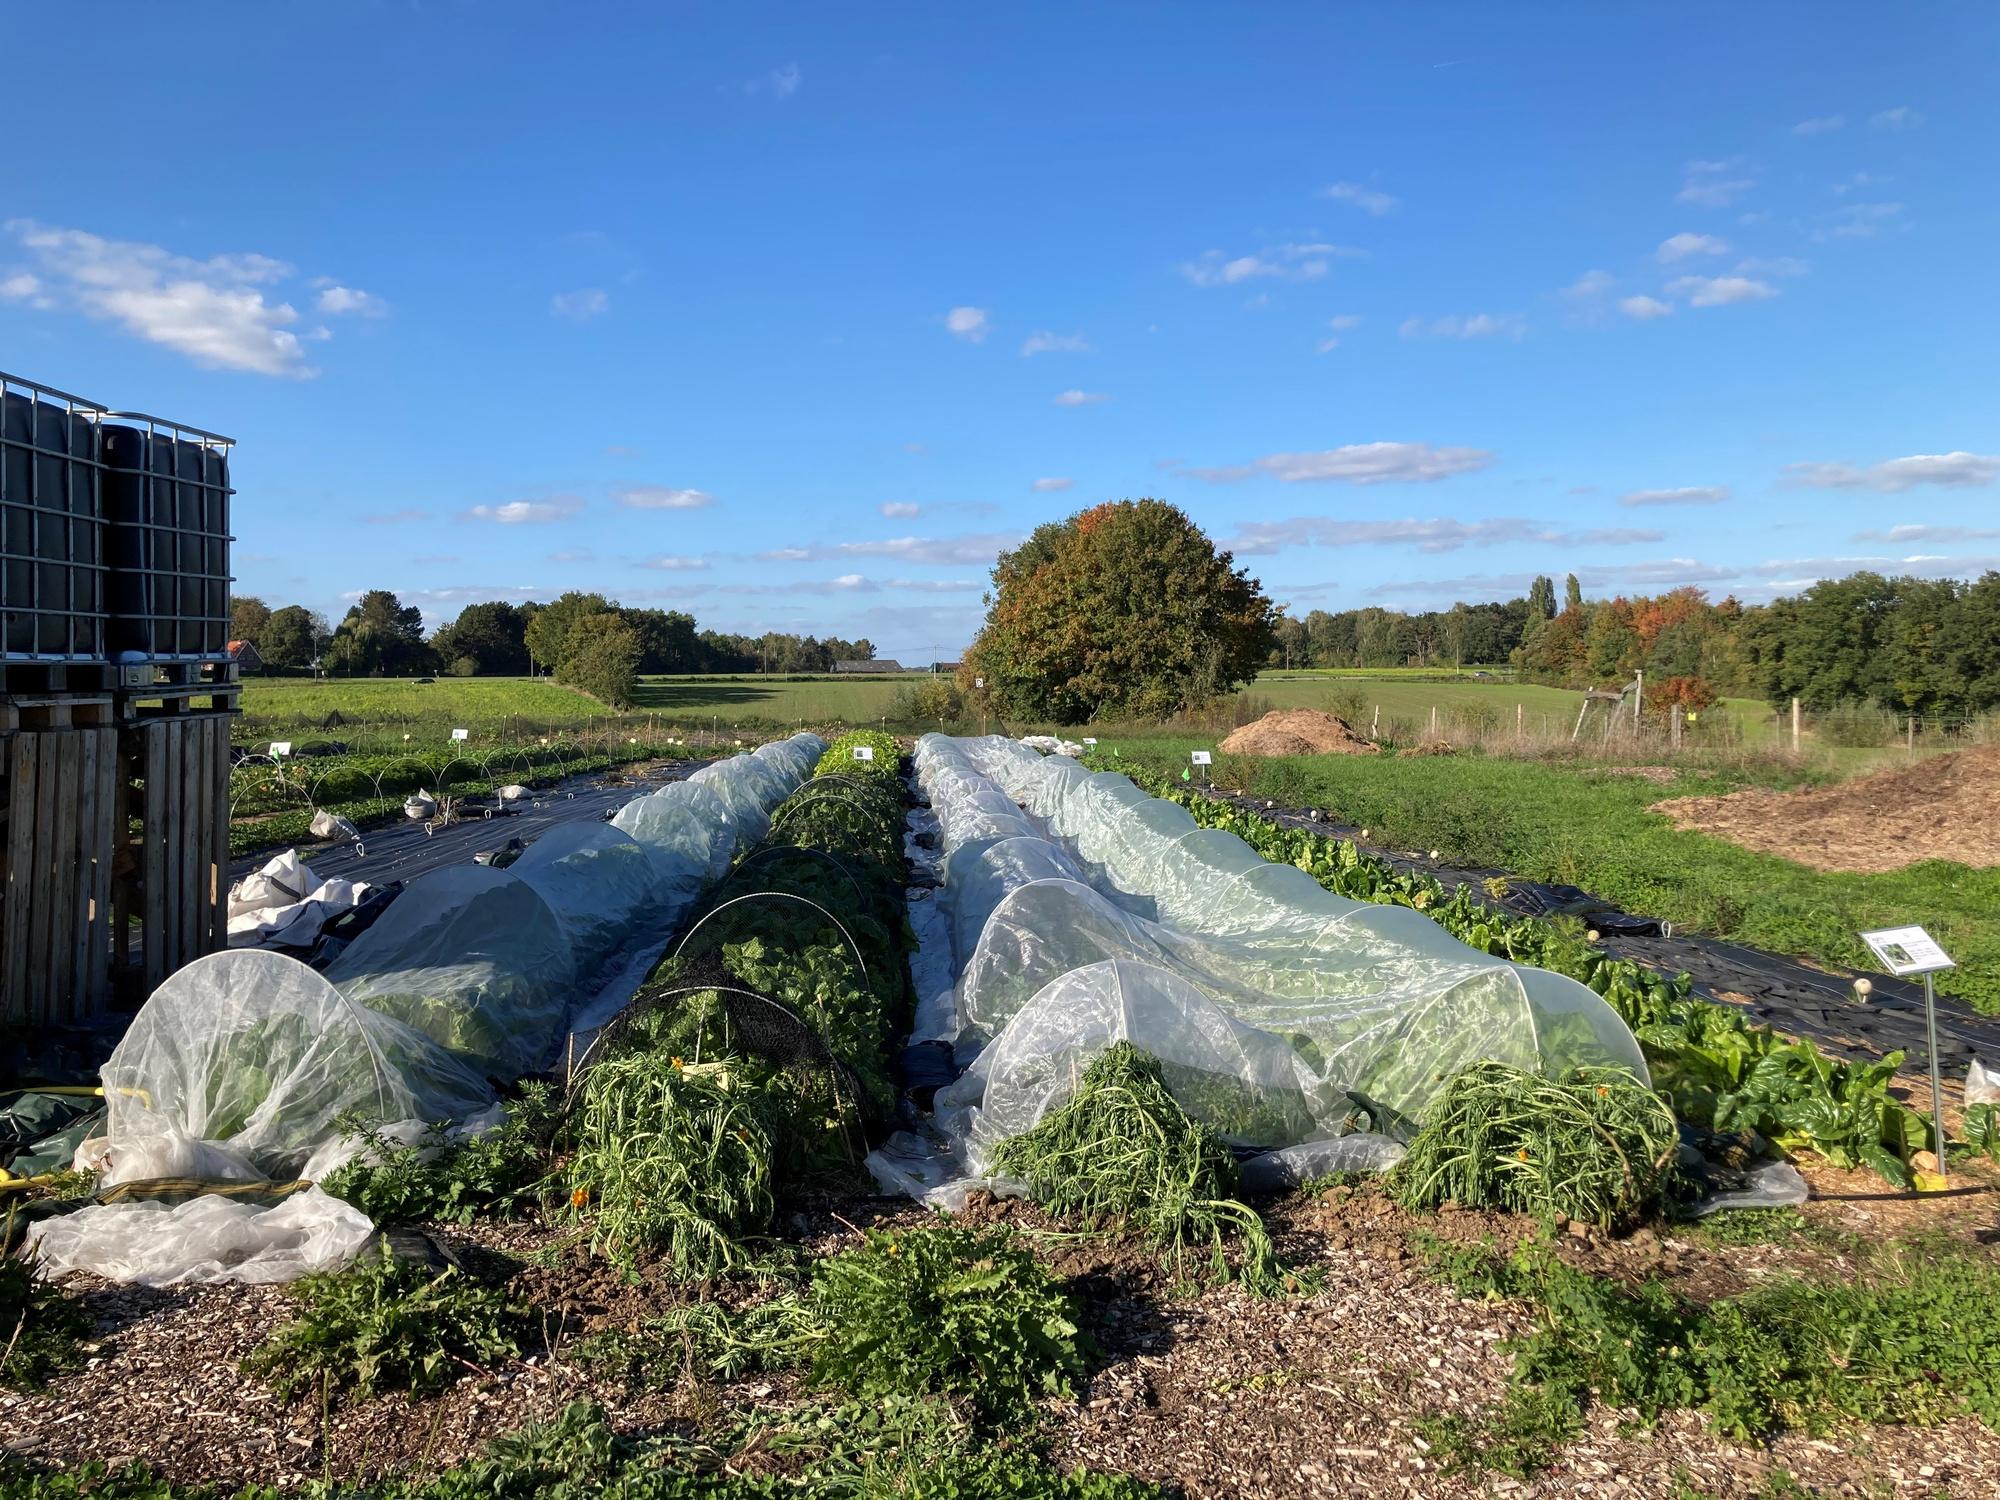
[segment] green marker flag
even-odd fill
[[[1191,781],[1191,768],[1183,768],[1181,775],[1182,781]]]

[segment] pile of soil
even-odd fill
[[[1981,868],[2000,866],[2000,744],[1944,754],[1828,787],[1782,794],[1756,789],[1719,796],[1669,799],[1652,805],[1677,825],[1725,838],[1745,848],[1781,856],[1821,871],[1881,873],[1935,858]]]
[[[1274,710],[1253,723],[1238,728],[1220,743],[1219,750],[1229,754],[1268,757],[1328,754],[1377,754],[1381,748],[1361,735],[1339,717],[1313,710]]]

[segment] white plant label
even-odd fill
[[[1861,933],[1863,940],[1891,973],[1899,977],[1952,968],[1956,965],[1923,927],[1915,925]]]
[[[1082,743],[1087,746],[1095,746],[1099,741],[1093,737],[1084,737]]]
[[[469,738],[469,731],[464,728],[454,728],[451,733],[451,737],[454,742],[466,742]]]
[[[1210,751],[1193,751],[1191,755],[1191,764],[1199,766],[1207,766],[1212,764],[1212,756]]]
[[[851,750],[853,759],[860,762],[871,762],[874,758],[874,748],[869,746],[854,746]]]
[[[982,691],[986,685],[985,677],[981,676],[975,679],[975,688]]]
[[[270,742],[269,753],[274,758],[281,758],[290,756],[293,752],[293,743],[289,741],[283,742]]]

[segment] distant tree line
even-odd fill
[[[774,632],[753,636],[699,630],[692,615],[671,610],[626,608],[598,593],[567,592],[550,603],[494,601],[467,605],[456,618],[427,636],[421,611],[387,590],[369,590],[331,627],[323,616],[295,604],[274,610],[258,597],[240,596],[232,599],[232,638],[252,641],[266,666],[280,670],[319,669],[333,676],[515,676],[544,671],[617,707],[630,706],[639,675],[698,673],[801,673],[830,671],[836,661],[873,658],[875,646],[866,639],[819,638]]]
[[[1780,706],[1795,696],[1816,713],[1858,704],[1919,715],[1966,716],[2000,708],[2000,572],[1988,571],[1976,580],[1931,580],[1860,572],[1763,605],[1744,605],[1731,596],[1713,602],[1698,588],[1587,601],[1574,574],[1566,579],[1560,609],[1553,579],[1536,577],[1527,596],[1502,603],[1454,604],[1448,609],[1417,614],[1374,608],[1280,618],[1271,665],[1295,667],[1465,666],[1511,664],[1531,680],[1578,688],[1628,682],[1642,670],[1653,692],[1694,704],[1720,694],[1758,697]]]

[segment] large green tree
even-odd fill
[[[433,637],[432,646],[446,670],[466,675],[523,675],[530,669],[525,634],[530,617],[522,607],[503,600],[468,605]]]
[[[549,604],[537,607],[524,632],[525,645],[538,667],[555,670],[559,676],[563,664],[573,651],[581,649],[588,642],[575,631],[580,623],[614,612],[617,607],[601,594],[572,591],[565,593]]]
[[[962,668],[964,679],[984,678],[996,708],[1009,717],[1077,724],[1108,716],[1161,717],[1232,690],[1251,679],[1276,647],[1276,610],[1261,588],[1177,508],[1156,499],[1110,502],[1036,529],[1021,545],[997,559],[987,619]]]
[[[435,657],[424,637],[421,609],[405,605],[389,590],[369,590],[349,610],[337,628],[324,658],[327,671],[336,675],[413,675],[434,670]]]
[[[300,605],[288,605],[272,611],[257,640],[260,654],[268,666],[283,668],[305,668],[318,658],[326,646],[328,635],[323,617]]]
[[[632,708],[637,684],[637,671],[643,647],[640,637],[616,612],[608,611],[578,620],[569,635],[570,650],[555,670],[557,680],[582,690],[614,709]]]
[[[251,641],[259,647],[260,655],[268,656],[263,650],[263,634],[273,612],[263,600],[254,596],[231,596],[231,638]]]

